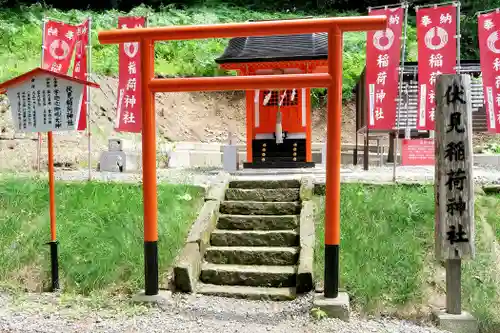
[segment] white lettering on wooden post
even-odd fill
[[[435,177],[436,217],[435,233],[436,257],[440,259],[461,259],[474,258],[475,252],[474,242],[475,238],[474,209],[473,172],[472,125],[471,85],[470,75],[457,75],[439,75],[436,84],[436,99],[437,107],[435,127],[436,133],[435,143],[436,161]]]

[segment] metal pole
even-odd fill
[[[51,240],[48,244],[50,245],[51,261],[51,272],[52,282],[51,287],[52,291],[56,291],[59,287],[58,260],[56,233],[56,220],[55,197],[55,185],[53,149],[53,133],[49,130],[48,135],[48,159],[49,181],[49,208],[50,224]]]
[[[461,52],[460,42],[461,38],[460,25],[460,2],[456,2],[457,10],[457,18],[456,22],[457,36],[456,35],[457,41],[457,74],[460,74],[461,70],[461,63],[460,65],[461,60],[461,56],[460,52]]]
[[[91,181],[92,179],[91,171],[92,167],[91,158],[91,121],[90,117],[91,105],[91,90],[89,86],[86,87],[87,94],[86,107],[87,105],[86,112],[87,123],[88,145],[88,180]],[[92,63],[91,58],[92,54],[91,49],[92,51],[91,40],[91,24],[92,20],[90,16],[88,19],[88,30],[87,34],[88,38],[86,49],[87,55],[87,71],[86,75],[87,81],[90,81],[92,77],[91,64]]]
[[[498,8],[494,8],[496,9],[490,9],[482,11],[479,11],[475,13],[475,16],[479,15],[484,14],[495,11],[498,11]]]
[[[404,72],[405,56],[406,49],[407,29],[408,3],[404,1],[403,6],[405,10],[404,12],[405,18],[404,22],[403,43],[401,52],[401,56],[399,84],[397,114],[396,132],[395,139],[395,147],[393,153],[394,154],[393,159],[393,182],[396,182],[396,176],[397,160],[399,145],[400,118],[401,100],[401,93],[403,85]]]
[[[339,279],[340,212],[340,176],[341,154],[342,90],[342,52],[343,48],[342,37],[342,32],[336,27],[328,32],[328,72],[332,78],[332,86],[328,89],[327,102],[327,133],[326,180],[325,225],[325,247],[324,298],[334,298],[338,297]]]
[[[38,135],[37,146],[36,154],[37,164],[37,172],[40,172],[41,168],[41,153],[42,139],[42,135],[39,131],[37,134]],[[44,63],[44,53],[45,45],[44,47],[45,37],[46,20],[45,15],[42,21],[42,34],[41,55],[41,66],[43,69]]]
[[[143,165],[144,234],[145,276],[145,294],[149,296],[158,295],[158,259],[157,242],[158,238],[157,217],[157,194],[156,171],[156,132],[154,98],[154,94],[148,86],[154,76],[154,42],[149,39],[144,39],[139,42],[141,53],[141,83],[142,105],[142,143]]]
[[[435,7],[452,4],[456,4],[456,1],[445,1],[447,2],[429,4],[423,5],[415,6],[415,9],[424,8]]]

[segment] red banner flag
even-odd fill
[[[456,20],[457,16],[457,9],[456,5],[449,5],[447,6],[442,6],[423,8],[417,9],[417,27],[418,51],[418,108],[417,129],[422,130],[434,130],[435,124],[435,85],[437,76],[443,74],[452,74],[456,73],[457,46],[456,38],[457,24]]]
[[[77,35],[75,47],[75,60],[73,70],[73,77],[84,80],[89,80],[88,76],[87,59],[87,50],[89,42],[90,24],[90,20],[87,19],[85,22],[77,26]],[[78,126],[77,130],[81,131],[86,129],[87,121],[86,123],[87,111],[87,98],[88,90],[89,89],[85,88],[83,94],[83,98]]]
[[[398,81],[399,79],[398,70],[400,63],[400,52],[402,29],[404,18],[404,11],[402,7],[392,8],[369,10],[369,15],[386,15],[388,18],[388,25],[385,30],[371,31],[367,32],[366,81],[369,105],[368,110],[368,129],[389,130],[395,127],[397,105],[396,100],[398,93]]]
[[[69,69],[77,37],[77,27],[63,22],[49,20],[45,24],[45,29],[43,39],[43,59],[42,68],[67,75]]]
[[[487,126],[489,132],[500,133],[500,47],[498,30],[500,27],[500,10],[484,14],[480,14],[478,18],[478,32],[483,90],[487,117]]]
[[[142,125],[141,94],[140,58],[141,54],[137,41],[132,43],[123,43],[119,45],[119,83],[118,90],[117,113],[116,131],[141,133]],[[125,29],[129,28],[145,27],[145,17],[119,17],[118,22],[119,28]]]

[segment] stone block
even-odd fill
[[[222,157],[222,162],[224,171],[229,172],[234,172],[238,170],[239,168],[238,156],[237,147],[233,145],[226,145],[221,148],[223,148]]]
[[[171,292],[169,291],[160,290],[157,295],[146,295],[144,291],[142,291],[132,297],[132,301],[134,302],[147,303],[164,303],[171,299]]]
[[[350,308],[349,297],[347,293],[343,292],[339,292],[337,298],[325,298],[323,294],[315,294],[313,303],[315,307],[319,308],[327,314],[331,318],[336,318],[340,319],[344,321],[349,321],[350,313]]]
[[[315,236],[314,205],[313,201],[304,201],[302,207],[300,218],[300,251],[297,272],[297,293],[304,293],[312,290],[314,286],[314,278],[313,274],[314,268],[314,256]]]
[[[109,151],[101,153],[100,162],[100,171],[111,172],[132,172],[136,171],[140,169],[140,158],[139,154],[133,152],[113,151]]]
[[[223,174],[213,183],[209,186],[207,193],[205,197],[205,201],[211,200],[222,201],[225,199],[225,194],[228,187],[229,181],[229,175],[225,175]]]
[[[177,150],[177,149],[173,151],[172,150],[171,155],[169,161],[168,167],[171,168],[185,168],[190,167],[190,152],[186,150]]]
[[[304,201],[308,200],[312,200],[312,199],[314,192],[314,178],[310,176],[306,176],[301,178],[300,193],[300,200]]]
[[[190,151],[190,160],[189,167],[220,167],[222,164],[222,154],[218,151]]]
[[[448,331],[452,333],[475,333],[479,332],[477,320],[469,313],[464,311],[460,314],[449,314],[444,311],[439,311],[441,312],[434,313],[436,323],[439,328]]]
[[[177,289],[184,292],[195,292],[197,282],[198,282],[201,270],[201,262],[202,256],[200,252],[199,247],[197,243],[187,243],[184,248],[174,268],[174,282]]]
[[[108,151],[133,151],[135,150],[134,143],[130,140],[125,139],[121,138],[109,138],[108,141]]]
[[[210,200],[205,202],[196,220],[193,224],[191,228],[190,232],[187,238],[187,243],[197,243],[199,247],[199,250],[202,256],[204,255],[206,249],[210,244],[210,236],[216,225],[220,203],[214,200]]]

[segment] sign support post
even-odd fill
[[[55,185],[54,168],[53,145],[53,135],[52,131],[49,131],[47,136],[48,138],[48,159],[49,181],[49,205],[50,223],[51,241],[47,244],[50,245],[51,269],[51,291],[55,291],[59,289],[58,254],[58,244],[56,236],[56,220],[55,197]]]
[[[438,323],[441,328],[454,332],[467,332],[473,333],[478,331],[476,320],[468,313],[462,311],[461,300],[461,259],[473,259],[475,254],[474,192],[473,179],[472,120],[472,108],[470,87],[471,80],[469,75],[449,74],[438,76],[436,83],[436,96],[435,149],[436,153],[435,186],[436,205],[435,244],[436,258],[446,261],[446,312],[437,314]]]
[[[46,243],[50,246],[51,268],[51,292],[59,289],[58,243],[56,236],[55,180],[53,145],[53,131],[77,130],[81,108],[83,102],[83,92],[87,86],[100,87],[97,84],[58,73],[39,67],[6,82],[0,84],[0,94],[7,94],[11,107],[12,118],[16,132],[32,133],[36,132],[40,133],[47,132],[48,142],[49,201],[50,229],[50,242]]]

